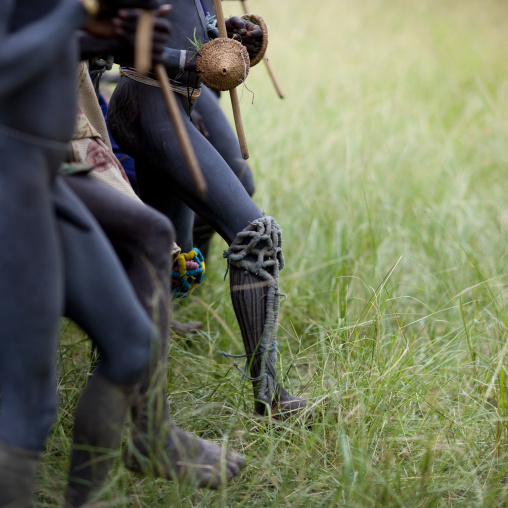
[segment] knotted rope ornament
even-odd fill
[[[281,230],[273,217],[265,216],[254,221],[241,232],[237,236],[223,256],[228,259],[228,264],[245,270],[267,282],[266,305],[266,315],[263,331],[255,355],[261,355],[260,375],[255,378],[249,377],[246,373],[249,361],[248,355],[232,355],[224,352],[220,352],[223,356],[235,358],[247,357],[245,371],[239,369],[243,375],[253,382],[259,381],[258,399],[271,405],[274,391],[277,385],[276,372],[277,348],[277,331],[279,308],[279,296],[287,296],[279,292],[278,283],[279,271],[285,266],[281,246],[282,241]]]
[[[193,248],[189,253],[182,253],[177,257],[172,274],[173,299],[188,297],[196,287],[204,281],[205,277],[205,263],[203,255],[198,248]]]
[[[216,90],[225,91],[233,89],[245,81],[250,69],[250,62],[248,53],[242,44],[234,40],[220,37],[209,42],[203,45],[197,54],[196,69],[201,80],[207,87]]]
[[[255,24],[259,26],[263,33],[260,46],[258,51],[254,57],[250,61],[250,66],[252,67],[258,64],[264,57],[267,49],[268,43],[268,29],[266,24],[261,16],[254,14],[249,13],[242,16],[242,18]]]

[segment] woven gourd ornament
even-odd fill
[[[241,43],[231,39],[221,37],[213,40],[203,45],[197,54],[196,67],[197,71],[202,82],[211,89],[225,91],[233,89],[242,83],[246,78],[250,69],[250,62],[248,53]]]
[[[254,14],[248,13],[241,17],[259,26],[262,30],[263,34],[260,48],[255,57],[250,60],[250,66],[252,67],[258,64],[263,58],[266,52],[268,44],[268,29],[266,24],[261,16]]]

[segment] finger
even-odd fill
[[[263,32],[261,28],[257,25],[255,25],[251,28],[253,29],[248,29],[245,34],[245,36],[254,38],[263,36]]]
[[[255,52],[259,49],[258,47],[252,44],[243,44],[243,45],[247,50],[250,53],[248,54]]]
[[[242,44],[246,46],[248,45],[259,46],[261,45],[262,39],[259,38],[243,37],[241,39]]]
[[[262,39],[262,38],[257,37],[253,37],[243,36],[241,39],[243,44],[252,44],[261,43]]]
[[[245,25],[245,21],[238,17],[234,16],[235,17],[228,18],[227,22],[228,28],[231,28],[231,31],[236,31],[239,33],[244,33],[246,32]]]
[[[122,32],[123,35],[134,35],[136,32],[136,23],[133,23],[129,21],[120,20],[120,25],[119,23],[118,27]]]
[[[156,14],[156,17],[164,17],[172,10],[172,6],[169,4],[165,4],[160,6]]]
[[[153,28],[154,32],[163,33],[167,34],[168,36],[171,32],[171,26],[169,21],[165,19],[161,18],[155,18],[153,24]]]
[[[137,10],[133,9],[120,9],[118,12],[118,16],[123,19],[127,20],[131,19],[133,20],[137,20],[139,13]]]
[[[113,27],[115,34],[121,36],[125,35],[124,24],[123,20],[119,18],[113,18],[112,21]]]
[[[164,46],[166,44],[167,38],[165,34],[157,34],[155,31],[152,40],[154,45],[155,44],[162,45]]]

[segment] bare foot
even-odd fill
[[[171,320],[171,331],[179,335],[185,335],[192,332],[203,329],[203,323],[199,321],[190,321],[186,323],[182,323],[175,320]]]
[[[297,397],[292,395],[283,387],[279,387],[273,399],[271,406],[271,416],[276,419],[283,421],[290,419],[290,418],[303,417],[304,420],[308,420],[311,416],[312,412],[309,401],[303,398]],[[255,408],[255,413],[266,416],[268,412],[265,404],[256,403]]]
[[[157,443],[156,453],[150,453],[140,440],[133,439],[133,449],[123,455],[127,467],[133,471],[141,473],[150,473],[169,480],[176,479],[194,486],[215,489],[238,474],[244,463],[245,459],[234,452],[226,451],[219,445],[202,439],[177,427],[174,423],[170,423],[164,448]]]

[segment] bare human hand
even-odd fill
[[[248,20],[234,16],[225,20],[228,37],[238,41],[247,49],[250,58],[253,59],[260,49],[263,35],[263,32],[260,26]]]
[[[152,57],[153,63],[158,63],[163,61],[163,51],[171,31],[171,25],[166,16],[171,9],[171,5],[163,5],[158,8],[153,19]],[[139,11],[134,9],[120,9],[112,21],[114,31],[116,36],[125,39],[133,50],[134,49],[136,37],[137,24],[139,15]]]

